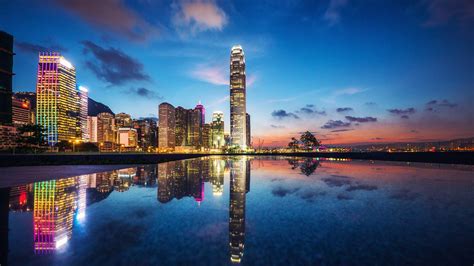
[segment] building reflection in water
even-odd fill
[[[76,206],[77,194],[77,177],[73,177],[64,179],[40,182],[34,183],[34,205],[33,214],[34,236],[34,249],[37,254],[48,253],[66,244],[71,237],[72,233],[73,217]]]
[[[230,257],[231,262],[236,263],[240,263],[244,253],[245,231],[245,208],[246,194],[250,189],[250,161],[244,157],[238,159],[230,160],[230,190],[229,213],[229,235]]]

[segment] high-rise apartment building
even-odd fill
[[[176,146],[184,146],[188,145],[188,122],[189,118],[190,110],[184,108],[180,106],[178,106],[175,110],[175,136]]]
[[[25,99],[20,99],[14,96],[12,98],[12,121],[14,125],[18,127],[24,125],[31,124],[32,119],[31,116],[31,105],[29,100]]]
[[[232,46],[230,60],[230,128],[231,146],[238,147],[241,149],[245,149],[247,144],[246,135],[246,85],[245,62],[244,52],[240,45]]]
[[[90,142],[97,143],[98,141],[98,120],[97,116],[88,116],[87,119],[87,127],[88,131],[89,139]]]
[[[137,130],[133,128],[125,127],[123,128],[118,128],[118,144],[123,146],[126,149],[132,149],[136,148],[138,143],[138,139]]]
[[[41,125],[45,130],[46,139],[49,145],[53,146],[60,141],[68,141],[79,136],[77,124],[79,114],[78,95],[76,89],[76,72],[73,65],[58,53],[53,52],[49,53],[40,53],[39,58],[36,93],[37,91],[37,124]]]
[[[0,31],[0,125],[8,125],[12,123],[12,91],[13,63],[13,43],[14,39],[12,35],[2,31]]]
[[[193,146],[198,149],[201,148],[202,144],[202,111],[200,108],[196,108],[191,110],[190,111],[188,127],[188,145]]]
[[[82,86],[79,86],[79,123],[81,134],[81,139],[86,142],[89,142],[90,140],[88,125],[87,121],[88,113],[88,89]]]
[[[166,149],[175,149],[175,110],[174,106],[168,103],[164,102],[159,105],[159,109],[158,113],[159,119],[159,147]]]
[[[122,112],[115,115],[115,120],[117,128],[118,127],[132,127],[132,122],[131,115]]]
[[[105,112],[97,114],[97,142],[101,143],[108,142],[112,143],[116,143],[116,129],[115,118],[112,114]]]
[[[199,101],[195,108],[195,109],[200,110],[201,116],[201,126],[205,124],[205,109],[201,102],[202,101]]]
[[[215,112],[214,112],[212,116],[211,129],[211,148],[215,148],[219,149],[225,146],[224,131],[224,116],[223,112],[217,111]]]
[[[202,147],[208,149],[211,147],[211,125],[209,124],[204,124],[202,128]]]

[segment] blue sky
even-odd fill
[[[205,106],[209,122],[212,111],[219,110],[225,112],[227,128],[229,123],[228,74],[230,48],[235,44],[242,44],[246,56],[248,89],[247,94],[248,111],[252,117],[252,132],[255,143],[262,138],[265,145],[285,145],[291,137],[305,130],[313,131],[325,143],[352,143],[430,140],[473,136],[474,128],[474,50],[474,3],[466,0],[374,1],[335,0],[323,1],[184,1],[57,0],[36,1],[2,1],[0,13],[0,28],[15,36],[14,91],[34,91],[36,83],[37,53],[41,50],[59,51],[76,66],[78,83],[89,88],[91,98],[106,104],[115,112],[126,112],[135,117],[156,116],[158,104],[163,101],[189,108],[193,108],[200,99]]]

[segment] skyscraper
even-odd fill
[[[244,53],[242,48],[240,45],[232,46],[230,60],[230,116],[231,146],[235,146],[245,150],[247,144],[246,137],[246,85],[245,62]]]
[[[175,110],[174,106],[168,103],[164,102],[159,105],[159,147],[167,149],[175,149]]]
[[[250,116],[247,112],[246,114],[246,145],[247,147],[251,147],[251,128],[250,121],[251,123]]]
[[[97,142],[102,143],[107,142],[116,143],[116,127],[114,115],[111,114],[106,112],[102,112],[104,113],[99,113],[97,116],[97,125],[96,129],[97,133]]]
[[[90,138],[87,120],[88,114],[88,89],[80,85],[79,90],[79,118],[81,134],[81,139],[84,141],[89,142]]]
[[[211,148],[221,148],[225,146],[224,131],[224,116],[223,112],[217,111],[215,112],[214,112],[212,116],[211,131]]]
[[[12,78],[14,74],[12,73],[13,69],[13,36],[5,32],[0,31],[0,125],[11,124],[12,122]]]
[[[79,114],[78,95],[76,89],[76,72],[74,66],[58,53],[53,52],[51,53],[40,53],[39,58],[37,81],[37,124],[41,125],[45,130],[46,139],[48,144],[52,146],[63,140],[68,141],[77,137],[79,132],[78,131],[77,123]]]
[[[187,136],[188,132],[188,128],[189,110],[184,108],[180,106],[178,106],[175,110],[175,136],[176,146],[184,146],[188,145],[188,138]]]
[[[115,115],[116,126],[119,127],[132,127],[132,122],[131,115],[122,112]]]
[[[200,110],[201,116],[201,126],[205,124],[205,109],[203,105],[202,106],[201,101],[199,101],[195,108],[195,109]]]
[[[193,146],[196,148],[200,148],[202,145],[202,111],[199,107],[194,109],[190,111],[188,127],[188,134],[189,144],[187,145]]]

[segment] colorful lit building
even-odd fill
[[[12,119],[13,125],[17,126],[18,127],[24,125],[31,124],[32,119],[31,116],[32,114],[30,101],[26,99],[21,99],[14,96],[12,98]]]
[[[246,149],[247,142],[246,137],[246,84],[245,61],[244,53],[242,48],[240,45],[232,46],[230,60],[230,128],[231,146],[237,147],[241,149]]]
[[[82,86],[79,86],[79,123],[81,134],[81,139],[86,142],[90,142],[90,133],[88,127],[89,125],[87,120],[88,118],[88,89]]]
[[[69,141],[77,138],[81,134],[78,131],[79,102],[76,87],[76,72],[74,66],[62,56],[59,53],[51,52],[40,53],[39,58],[36,92],[37,92],[37,124],[41,125],[45,130],[46,139],[49,145],[53,146],[60,141]]]
[[[33,229],[34,235],[34,249],[36,254],[50,253],[66,244],[71,239],[72,233],[73,220],[77,197],[77,182],[76,177],[71,177],[58,180],[54,180],[41,182],[36,182],[34,185]]]

